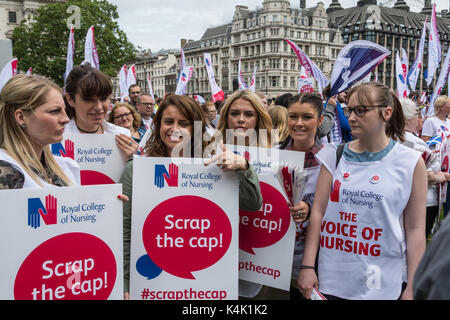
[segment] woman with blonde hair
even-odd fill
[[[273,129],[277,129],[278,131],[278,139],[273,143],[279,143],[284,141],[289,135],[288,127],[287,123],[288,113],[287,108],[280,106],[274,106],[268,110],[269,115],[272,119]],[[275,141],[275,136],[274,139]]]
[[[272,144],[271,132],[272,128],[272,121],[267,111],[264,107],[259,97],[254,93],[249,90],[241,90],[234,93],[227,99],[225,104],[222,109],[220,118],[218,124],[217,131],[220,135],[215,135],[217,140],[221,135],[221,140],[228,144],[236,144],[241,145],[263,147],[270,148]]]
[[[142,117],[132,106],[126,103],[119,103],[114,106],[108,116],[108,122],[112,123],[116,125],[130,130],[131,135],[132,139],[138,143],[140,142],[146,131],[141,126]]]
[[[39,187],[80,185],[80,170],[76,162],[69,158],[53,157],[50,147],[51,144],[62,141],[65,125],[70,121],[65,111],[65,106],[61,90],[56,84],[46,78],[35,75],[20,75],[15,76],[7,82],[0,93],[0,189],[41,188]]]
[[[450,100],[448,96],[442,95],[435,100],[434,105],[434,115],[426,119],[423,124],[422,133],[422,139],[426,142],[432,137],[436,135],[440,130],[446,131],[450,131],[450,120],[446,118],[450,112]]]

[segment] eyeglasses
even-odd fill
[[[124,113],[117,116],[114,116],[113,120],[114,118],[114,120],[119,119],[121,118],[130,116],[132,113],[130,112],[126,113]]]
[[[350,117],[352,112],[354,112],[357,117],[364,117],[368,110],[372,109],[373,108],[384,108],[387,106],[365,106],[362,105],[358,106],[353,107],[355,108],[348,107],[343,109],[345,115],[348,119]]]
[[[141,102],[140,104],[146,106],[146,107],[149,106],[154,106],[154,103],[145,103]]]

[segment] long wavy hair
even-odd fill
[[[203,152],[206,143],[202,140],[206,130],[205,126],[206,124],[201,106],[194,99],[187,96],[174,95],[170,95],[162,102],[158,109],[152,124],[152,133],[145,146],[143,152],[146,156],[153,157],[170,157],[171,155],[167,147],[163,142],[160,135],[161,123],[164,112],[169,106],[175,107],[192,125],[194,129],[194,122],[201,123],[201,137],[195,137],[195,131],[191,138],[191,152],[190,156],[193,157],[197,146]]]
[[[43,77],[36,75],[29,75],[19,74],[10,79],[5,85],[0,93],[0,148],[2,148],[13,158],[17,161],[27,174],[29,174],[35,182],[42,186],[42,182],[39,178],[46,180],[51,179],[40,160],[36,154],[30,142],[32,139],[20,126],[15,118],[15,110],[21,110],[26,113],[31,113],[46,102],[47,96],[51,89],[54,89],[61,93],[61,89],[53,82]],[[43,159],[52,174],[60,177],[67,186],[71,184],[69,179],[54,158],[48,145],[43,148]]]
[[[231,129],[228,126],[228,117],[231,106],[236,100],[240,98],[249,101],[255,110],[257,114],[257,123],[255,129],[257,134],[262,128],[266,130],[267,134],[263,139],[261,139],[262,135],[256,134],[257,136],[257,146],[260,147],[270,148],[272,145],[272,139],[271,135],[272,125],[272,120],[264,106],[261,99],[253,92],[249,90],[240,90],[233,93],[226,101],[222,108],[217,128],[217,134],[214,135],[214,139],[217,143],[221,134],[221,139],[225,142],[227,129]]]

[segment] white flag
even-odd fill
[[[17,74],[18,65],[18,61],[16,57],[14,59],[10,61],[5,65],[0,74],[0,91],[3,87],[9,80],[10,79]]]
[[[436,86],[431,96],[430,101],[430,107],[427,114],[429,115],[433,115],[434,113],[434,103],[437,98],[441,95],[442,90],[444,87],[447,81],[449,76],[450,66],[450,48],[449,48],[441,70],[440,75],[436,83]]]
[[[120,92],[121,102],[124,102],[124,98],[129,96],[128,95],[127,78],[127,66],[125,65],[123,65],[120,71],[119,76],[119,80]]]
[[[149,93],[152,97],[154,101],[155,104],[156,102],[156,100],[155,99],[153,90],[151,81],[150,76],[150,74],[147,74],[147,82],[149,89]]]
[[[127,90],[129,90],[130,86],[131,86],[137,83],[136,80],[135,65],[133,65],[128,68],[127,77]]]
[[[82,64],[84,64],[89,63],[93,68],[100,69],[99,64],[99,58],[95,43],[94,30],[93,26],[91,26],[88,31],[86,36],[85,43],[85,56],[84,60]]]
[[[252,77],[249,88],[250,91],[255,92],[256,90],[255,86],[256,84],[256,77],[257,67],[255,67]]]
[[[433,10],[431,22],[431,27],[429,36],[428,55],[428,69],[426,82],[429,87],[434,77],[436,71],[441,61],[441,54],[442,56],[441,48],[438,31],[437,27],[436,18],[435,4],[433,4]]]
[[[225,95],[223,91],[217,84],[215,80],[214,73],[214,71],[212,65],[211,55],[208,53],[204,53],[203,55],[206,66],[212,94],[212,101],[214,102],[218,101],[222,101],[225,99]]]
[[[399,52],[397,52],[396,55],[396,76],[397,92],[397,96],[400,98],[404,98],[408,96],[407,91],[406,77],[404,74],[402,66],[402,62],[400,58]]]
[[[423,61],[424,47],[425,43],[426,31],[427,21],[428,17],[426,17],[420,41],[415,60],[408,73],[408,83],[409,87],[413,90],[415,90],[418,78],[419,78],[420,73]]]
[[[248,88],[247,84],[246,84],[242,74],[241,63],[241,58],[238,63],[238,82],[239,90],[243,90],[248,89]]]
[[[175,93],[177,95],[184,95],[186,91],[187,84],[190,79],[191,78],[194,67],[192,66],[188,66],[184,68],[182,72],[179,80],[177,84],[177,87]]]
[[[66,68],[66,70],[64,76],[64,83],[67,77],[70,73],[73,68],[74,46],[75,47],[74,33],[74,29],[72,27],[69,34],[69,37],[67,49]]]

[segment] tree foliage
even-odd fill
[[[119,17],[116,6],[105,0],[70,0],[62,3],[53,3],[40,7],[35,15],[26,18],[13,31],[13,53],[19,62],[19,70],[26,70],[30,67],[34,68],[32,72],[48,77],[60,85],[63,86],[63,76],[66,66],[67,45],[70,29],[70,24],[74,24],[75,34],[74,66],[84,62],[84,45],[86,33],[90,27],[94,25],[95,40],[100,62],[100,69],[111,77],[115,77],[123,64],[130,60],[134,59],[134,45],[129,42],[125,33],[120,29],[117,21]],[[79,20],[78,30],[76,24]]]

